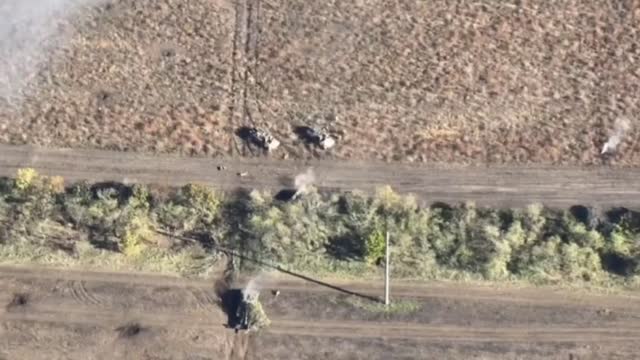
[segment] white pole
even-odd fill
[[[389,233],[387,230],[386,234],[385,259],[385,304],[387,307],[390,303],[389,290],[389,263],[390,263],[389,259],[390,255],[389,242]]]

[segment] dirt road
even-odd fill
[[[596,204],[634,207],[640,205],[640,170],[599,167],[590,168],[552,167],[465,167],[423,166],[375,162],[348,162],[323,160],[309,161],[277,160],[269,158],[237,159],[220,159],[146,155],[142,154],[89,150],[44,149],[28,146],[16,146],[0,145],[0,176],[11,176],[20,167],[33,167],[46,174],[63,176],[70,181],[82,180],[138,182],[172,185],[180,185],[189,182],[202,182],[224,189],[249,188],[283,189],[291,177],[313,166],[316,177],[316,185],[321,189],[359,190],[370,191],[379,186],[389,185],[399,192],[412,193],[427,201],[439,201],[456,202],[470,200],[486,205],[521,206],[536,202],[542,202],[550,206],[569,206],[579,204]],[[246,177],[237,175],[246,172]]]
[[[409,312],[383,312],[367,309],[365,301],[324,287],[287,279],[274,278],[264,282],[265,288],[276,287],[283,291],[277,299],[263,290],[263,303],[273,323],[269,330],[256,334],[236,334],[223,327],[227,317],[220,309],[211,283],[150,275],[55,271],[30,268],[0,267],[0,299],[6,306],[0,313],[0,359],[98,359],[131,358],[168,359],[273,359],[290,358],[294,353],[298,359],[341,358],[357,359],[422,358],[439,355],[452,359],[476,357],[491,359],[532,358],[571,359],[632,358],[635,341],[640,335],[640,305],[637,294],[596,295],[592,294],[571,295],[551,289],[523,289],[470,286],[462,288],[449,284],[399,284],[394,288],[395,302],[411,301],[415,307]],[[370,295],[379,295],[378,287],[363,283],[340,283],[344,288]],[[369,345],[359,347],[364,340]]]

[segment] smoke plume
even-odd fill
[[[631,126],[629,120],[620,118],[615,121],[613,130],[608,140],[604,145],[602,149],[601,154],[606,154],[615,152],[618,146],[623,139],[625,135],[630,129]]]
[[[309,168],[306,172],[298,175],[294,179],[294,186],[297,194],[302,194],[306,193],[315,181],[315,175],[313,169]]]
[[[261,272],[252,278],[251,278],[243,290],[243,295],[247,298],[257,298],[263,286],[263,283],[266,278],[267,273]]]
[[[0,100],[10,101],[19,99],[24,88],[37,74],[42,65],[46,62],[47,54],[63,41],[69,20],[85,5],[97,5],[105,0],[2,0],[0,4],[0,44]]]

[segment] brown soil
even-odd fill
[[[384,1],[314,2],[299,0],[121,0],[85,10],[65,26],[71,38],[47,57],[46,64],[31,83],[24,104],[13,107],[6,103],[0,107],[1,141],[14,143],[169,152],[209,155],[252,155],[232,133],[240,126],[252,124],[267,127],[284,142],[276,156],[444,162],[602,164],[599,152],[618,118],[627,117],[632,125],[613,163],[640,165],[638,74],[640,8],[637,1],[563,1],[534,4],[519,2]],[[300,143],[293,131],[297,125],[325,125],[339,137],[337,149],[322,154]]]
[[[0,313],[0,356],[7,358],[52,359],[115,359],[124,358],[173,359],[289,359],[293,353],[300,359],[346,358],[351,359],[407,359],[431,357],[454,359],[633,359],[636,340],[640,334],[637,294],[621,293],[607,296],[585,293],[576,296],[549,288],[523,289],[469,285],[397,283],[394,287],[394,300],[401,301],[411,298],[420,308],[410,314],[394,313],[382,314],[365,310],[357,301],[331,289],[287,279],[273,278],[264,281],[263,304],[273,323],[269,329],[258,333],[235,333],[223,326],[226,318],[219,308],[212,283],[148,275],[59,271],[22,267],[0,267],[0,299],[9,305],[14,299],[13,294],[28,295],[28,301],[19,307],[11,306]],[[379,295],[379,287],[362,283],[335,283],[350,290]],[[268,288],[279,288],[282,292],[276,299],[269,294]]]

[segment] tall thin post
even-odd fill
[[[389,237],[389,233],[387,230],[386,234],[385,249],[385,304],[387,307],[390,303],[389,286],[389,265],[390,261],[389,256],[390,258]]]

